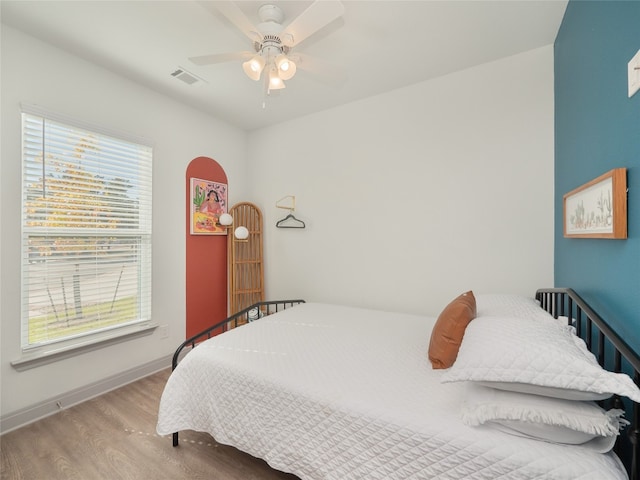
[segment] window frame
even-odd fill
[[[153,321],[151,308],[152,278],[152,184],[153,146],[146,140],[122,132],[118,132],[61,115],[36,106],[22,104],[21,109],[21,131],[23,138],[21,149],[22,180],[21,185],[21,312],[20,316],[21,332],[21,357],[10,364],[18,370],[24,370],[116,343],[152,333],[158,325]],[[136,164],[136,169],[142,169],[149,175],[144,184],[145,202],[136,201],[136,208],[126,210],[136,214],[135,228],[128,230],[122,226],[100,232],[95,228],[67,227],[59,229],[54,228],[28,226],[27,221],[29,217],[25,209],[28,176],[25,171],[27,162],[27,155],[25,151],[25,140],[26,124],[25,115],[61,124],[69,128],[124,144],[132,143],[141,148],[144,153],[142,157],[137,154],[138,159],[144,158],[144,165]],[[29,325],[31,318],[29,312],[29,282],[30,264],[28,240],[29,236],[34,237],[45,229],[47,235],[59,237],[60,232],[71,237],[88,239],[103,236],[111,236],[118,239],[129,238],[137,239],[134,264],[138,277],[135,286],[137,319],[110,326],[99,326],[93,330],[57,339],[48,339],[42,343],[29,344]],[[97,252],[95,256],[96,264],[100,262]],[[46,256],[42,261],[47,262]],[[82,164],[83,159],[77,161]]]

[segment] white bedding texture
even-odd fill
[[[623,465],[613,452],[597,453],[586,444],[573,445],[506,433],[506,428],[462,421],[468,393],[467,382],[441,383],[448,370],[433,369],[427,353],[436,318],[306,302],[209,339],[189,352],[169,378],[161,400],[157,428],[161,436],[184,430],[206,431],[220,443],[232,445],[269,463],[273,468],[293,473],[304,480],[515,479],[628,479]],[[502,304],[502,299],[478,298],[478,315],[498,315],[493,306]],[[605,435],[615,437],[617,422],[602,429]]]

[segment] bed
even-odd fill
[[[230,445],[268,462],[273,468],[294,474],[304,480],[391,479],[639,479],[638,468],[640,425],[640,357],[573,290],[539,289],[534,299],[512,295],[474,295],[467,291],[444,308],[438,318],[292,300],[258,303],[182,343],[174,355],[173,370],[161,398],[157,428],[158,435],[172,435],[176,447],[180,430],[208,431],[219,443]],[[438,339],[455,350],[453,363],[437,369]],[[470,295],[474,298],[474,309],[469,320],[459,321]]]

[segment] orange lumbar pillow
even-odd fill
[[[462,294],[449,303],[440,314],[433,328],[430,341],[428,355],[434,369],[443,369],[451,367],[454,363],[467,326],[476,316],[476,300],[472,291],[469,291]]]

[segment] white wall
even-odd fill
[[[185,326],[185,170],[191,159],[200,156],[211,156],[223,166],[229,178],[231,204],[242,199],[246,173],[246,133],[185,106],[27,36],[2,24],[1,67],[1,181],[0,198],[2,226],[1,261],[2,267],[0,323],[1,341],[0,376],[2,380],[1,411],[3,420],[37,405],[44,407],[33,411],[44,413],[54,408],[56,398],[132,369],[149,364],[170,354],[184,338]],[[169,338],[161,339],[158,333],[19,373],[10,366],[10,361],[20,358],[20,246],[21,160],[20,102],[34,104],[82,120],[149,139],[154,146],[153,277],[153,319],[161,325],[169,325]]]
[[[535,288],[553,283],[553,50],[551,46],[258,131],[250,135],[11,29],[2,25],[0,209],[2,236],[0,246],[0,374],[2,385],[0,412],[3,420],[37,405],[36,412],[54,411],[56,399],[167,356],[184,337],[185,312],[184,257],[184,173],[189,160],[202,155],[216,159],[226,171],[230,182],[230,204],[245,200],[257,203],[264,213],[267,298],[299,296],[311,300],[435,314],[460,290],[471,288],[478,292],[501,291],[531,294]],[[20,373],[9,364],[20,356],[20,209],[20,102],[35,104],[92,123],[150,139],[155,146],[154,171],[153,315],[158,324],[169,326],[169,339],[160,339],[158,333]],[[275,229],[274,223],[288,212],[275,208],[275,201],[288,194],[297,195],[297,216],[307,222],[306,230]]]
[[[532,295],[537,287],[553,286],[553,49],[552,45],[251,133],[249,137],[249,198],[265,210],[265,267],[267,298],[303,297],[309,301],[331,302],[437,315],[447,302],[466,288],[479,292],[510,292]],[[276,229],[274,223],[288,213],[275,207],[276,201],[289,193],[297,197],[297,217],[307,222],[306,230]]]

